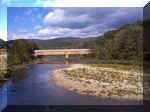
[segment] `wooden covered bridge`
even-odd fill
[[[65,55],[65,58],[68,59],[69,57],[69,55],[80,55],[89,54],[93,52],[89,49],[57,49],[55,50],[35,50],[34,53],[35,56],[46,55]]]

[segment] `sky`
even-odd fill
[[[134,23],[138,20],[142,20],[142,8],[42,8],[38,7],[34,8],[21,7],[11,8],[9,7],[7,10],[7,24],[8,38],[9,40],[22,38],[27,39],[48,39],[64,37],[79,37],[83,38],[88,37],[94,37],[102,35],[104,32],[118,28],[123,25],[126,24]]]
[[[78,0],[41,0],[30,0],[30,2],[26,0],[12,0],[2,0],[0,4],[0,30],[1,38],[5,40],[11,40],[23,38],[24,39],[49,39],[67,37],[80,37],[84,38],[89,37],[94,37],[102,35],[104,32],[115,29],[125,24],[135,23],[138,20],[142,19],[143,15],[142,14],[143,6],[148,2],[145,0],[143,2],[139,2],[139,0],[132,0],[132,2],[127,1],[123,3],[121,2],[116,2],[108,3],[108,0],[87,0],[86,3]],[[100,7],[95,8],[98,3]],[[122,0],[117,0],[120,1]]]

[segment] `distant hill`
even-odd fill
[[[46,40],[34,39],[28,39],[27,41],[31,43],[36,43],[40,49],[60,49],[69,48],[67,49],[71,48],[69,49],[74,48],[88,48],[89,42],[92,42],[96,39],[94,38],[71,38],[67,37],[69,38],[62,38],[50,39]],[[9,43],[11,43],[10,41]]]

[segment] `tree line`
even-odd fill
[[[10,65],[17,64],[23,64],[28,63],[28,62],[33,60],[34,59],[35,59],[34,55],[32,54],[34,54],[34,50],[37,49],[39,49],[37,45],[34,43],[30,43],[26,41],[28,40],[20,39],[18,40],[14,40],[12,44],[8,45],[8,64],[12,64]]]

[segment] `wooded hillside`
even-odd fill
[[[142,23],[143,22],[139,21],[135,23],[137,24],[128,24],[123,26],[116,30],[111,31],[104,33],[104,35],[97,38],[95,42],[96,44],[97,56],[99,58],[115,60],[134,60],[138,61],[142,59],[142,55],[143,51],[142,48],[143,44],[142,40]]]

